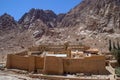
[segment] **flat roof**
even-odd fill
[[[50,56],[61,57],[67,57],[67,54],[46,54],[46,56]]]

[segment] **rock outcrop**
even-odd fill
[[[22,24],[25,26],[23,27],[29,28],[30,24],[34,23],[36,20],[41,20],[42,22],[43,23],[47,25],[49,27],[55,27],[56,25],[56,18],[57,16],[53,11],[49,10],[35,9],[34,8],[32,9],[27,13],[26,12],[18,22],[20,23],[18,24]]]
[[[6,13],[1,16],[0,17],[0,30],[11,30],[17,28],[17,23],[14,19],[13,17]]]
[[[102,32],[107,32],[112,33],[117,32],[115,33],[120,33],[120,0],[83,0],[83,1],[69,12],[68,12],[64,18],[61,23],[62,24],[57,26],[64,27],[73,27],[77,26],[82,27],[82,23],[83,24],[87,27],[83,27],[84,30],[87,30],[85,29],[96,31],[101,33]]]

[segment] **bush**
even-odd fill
[[[120,77],[120,67],[119,67],[115,69],[115,72],[118,77]]]

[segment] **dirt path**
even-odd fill
[[[110,78],[110,80],[116,80],[114,76],[115,74],[115,70],[110,66],[106,67],[106,69],[111,73]]]

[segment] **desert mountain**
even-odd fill
[[[4,33],[5,35],[7,33],[8,35],[9,32],[18,30],[19,27],[17,21],[15,21],[13,17],[6,13],[0,16],[0,34],[2,37]]]
[[[109,38],[115,39],[119,39],[120,34],[120,0],[83,0],[82,2],[65,14],[60,14],[58,15],[54,13],[54,12],[50,10],[34,9],[34,8],[29,11],[22,16],[18,22],[14,20],[14,18],[7,14],[2,14],[4,15],[0,16],[0,50],[3,54],[4,53],[19,51],[19,50],[27,48],[28,46],[37,45],[45,43],[45,44],[50,43],[55,43],[60,44],[66,42],[68,42],[76,44],[81,43],[89,45],[95,47],[100,48],[100,50],[104,49],[104,52],[107,48],[107,42]]]
[[[57,16],[53,11],[49,10],[44,10],[40,9],[42,10],[38,9],[33,9],[35,8],[31,9],[27,14],[26,12],[18,22],[21,24],[22,24],[27,27],[28,27],[37,20],[41,20],[42,22],[43,23],[47,25],[49,27],[55,27],[56,25],[56,20]]]
[[[7,30],[9,30],[17,28],[17,23],[14,19],[13,17],[6,13],[1,16],[0,17],[0,27],[1,31],[2,29]]]
[[[23,15],[19,21],[17,22],[21,25],[22,25],[25,30],[29,31],[33,34],[34,38],[39,38],[43,35],[49,35],[51,32],[50,33],[49,29],[57,27],[58,23],[59,25],[61,21],[65,15],[66,14],[62,14],[56,15],[53,11],[49,10],[35,9],[34,8],[32,9]]]

